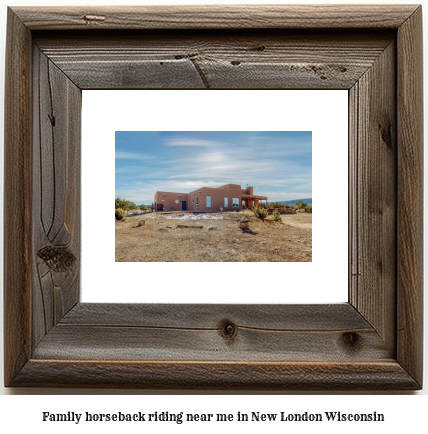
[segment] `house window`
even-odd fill
[[[198,206],[198,198],[196,198],[196,206]]]
[[[211,207],[211,196],[206,196],[206,205],[207,207]]]
[[[228,199],[226,196],[224,199],[224,207],[228,207]]]
[[[233,207],[239,207],[239,198],[233,198]]]

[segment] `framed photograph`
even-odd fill
[[[5,108],[5,360],[5,382],[7,387],[74,387],[200,389],[414,390],[422,388],[423,131],[422,124],[422,9],[413,5],[319,6],[240,6],[8,8]],[[81,181],[81,133],[82,91],[98,89],[176,91],[195,90],[211,93],[222,90],[282,91],[289,90],[346,90],[348,94],[348,227],[347,302],[332,304],[263,304],[242,302],[234,303],[101,303],[82,302],[81,293],[86,281],[82,279],[81,198],[85,186]],[[263,294],[263,284],[254,289]]]
[[[312,262],[312,131],[222,131],[218,130],[206,131],[141,131],[115,131],[115,238],[115,261],[121,262]],[[191,118],[198,129],[200,122],[198,107],[204,107],[202,116],[209,116],[217,125],[223,119],[217,114],[223,106],[209,101],[208,97],[217,95],[211,91],[204,102],[206,91],[190,92],[186,98],[191,100],[189,107],[183,108],[182,91],[174,93],[179,99],[173,113],[155,113],[167,123],[168,116],[179,117],[180,107],[184,117]],[[246,91],[244,95],[252,95],[248,109],[257,117],[267,116],[254,108],[258,101],[257,91]],[[272,91],[271,102],[263,111],[272,110],[283,111],[283,104],[279,104]],[[141,92],[146,110],[137,106],[136,111],[151,111],[153,106],[147,101],[146,92]],[[234,109],[229,114],[236,123],[242,114],[240,109]],[[224,97],[235,95],[241,97],[239,91],[221,92]],[[147,126],[152,123],[144,113],[144,121],[138,124]],[[193,103],[193,95],[200,99],[200,104]],[[287,104],[292,105],[286,96]]]

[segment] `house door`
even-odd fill
[[[187,201],[182,201],[182,208],[183,212],[185,210],[187,210]]]
[[[159,211],[157,212],[161,211],[162,213],[163,209],[163,204],[158,204],[160,203],[156,204],[156,211]]]

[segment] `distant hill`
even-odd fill
[[[286,201],[278,201],[278,204],[286,205],[290,205],[293,206],[299,201],[301,201],[307,203],[308,205],[312,205],[312,198],[307,198],[303,199],[298,199]],[[269,203],[271,203],[270,201]]]

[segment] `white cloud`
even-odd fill
[[[187,138],[170,138],[165,140],[165,144],[168,146],[189,146],[204,147],[217,146],[221,145],[221,142],[206,140],[195,139]]]

